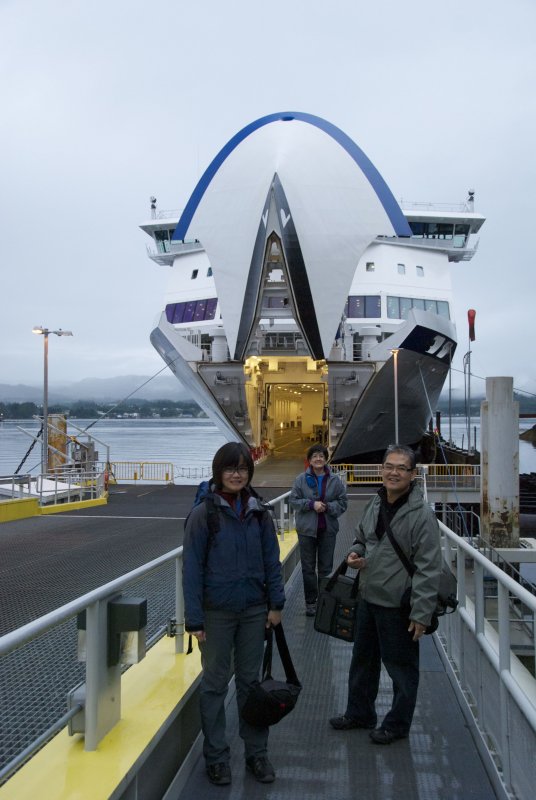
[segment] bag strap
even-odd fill
[[[348,567],[346,560],[345,558],[329,578],[324,590],[328,592],[331,592],[335,586],[338,577],[345,575]],[[353,584],[350,595],[352,599],[356,599],[359,588],[359,571],[358,571]]]
[[[301,688],[301,684],[297,676],[290,654],[283,629],[282,623],[280,623],[274,627],[276,641],[282,664],[283,665],[287,682]]]
[[[272,679],[273,634],[275,633],[276,642],[285,674],[287,682],[301,688],[301,684],[297,676],[290,654],[286,640],[282,624],[280,622],[278,625],[269,627],[266,632],[266,644],[262,669],[262,680]]]
[[[400,560],[410,576],[412,578],[416,570],[416,568],[410,561],[394,537],[387,516],[384,506],[381,503],[381,512],[385,530],[392,545]]]

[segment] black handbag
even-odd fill
[[[457,580],[447,565],[443,562],[440,577],[436,607],[432,615],[431,621],[424,634],[432,634],[437,630],[439,622],[439,617],[455,611],[458,605],[457,594]],[[385,529],[389,539],[399,558],[410,576],[412,578],[416,569],[393,536],[385,510],[382,505],[381,511]],[[401,599],[401,608],[410,608],[411,586],[404,593]]]
[[[263,728],[277,723],[293,710],[297,702],[302,687],[297,677],[286,641],[281,623],[267,629],[265,650],[262,669],[262,680],[253,682],[241,712],[242,718],[252,726]],[[286,681],[274,680],[272,674],[273,635],[274,630],[277,645],[285,673]]]
[[[314,623],[314,627],[317,631],[345,641],[353,642],[355,637],[355,623],[358,604],[359,571],[354,579],[346,576],[347,564],[345,559],[329,578],[324,578],[321,582]]]

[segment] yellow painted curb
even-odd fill
[[[11,499],[0,502],[0,523],[31,517],[39,514],[39,506],[37,498],[23,498],[19,499]]]

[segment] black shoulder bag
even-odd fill
[[[442,565],[436,607],[432,615],[431,622],[424,633],[429,634],[433,633],[437,630],[438,624],[438,618],[448,613],[453,613],[456,609],[458,604],[457,595],[457,580],[443,560]],[[381,505],[381,510],[385,531],[392,545],[400,560],[412,579],[416,568],[407,557],[394,537],[383,505]],[[409,607],[411,589],[407,589],[401,599],[401,607]]]
[[[320,588],[314,624],[314,630],[346,641],[353,642],[355,638],[355,626],[358,603],[359,571],[354,579],[346,576],[347,564],[345,559],[329,578],[324,578],[320,583]]]
[[[262,680],[253,682],[241,712],[242,718],[252,726],[263,728],[277,723],[293,710],[297,702],[302,687],[296,674],[281,623],[267,629],[265,651],[262,669]],[[285,673],[286,681],[279,681],[272,678],[273,635],[274,630],[277,645]]]

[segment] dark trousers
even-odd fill
[[[412,635],[407,630],[409,623],[407,616],[400,608],[389,608],[376,605],[361,600],[358,607],[356,633],[349,676],[348,703],[345,716],[372,725],[376,724],[376,714],[375,703],[379,687],[381,664],[382,661],[392,681],[393,689],[393,699],[391,708],[380,726],[398,735],[408,735],[416,703],[419,678],[419,643],[412,640]]]
[[[336,538],[336,533],[329,533],[325,531],[320,531],[314,536],[298,534],[305,599],[306,604],[313,604],[317,601],[319,580],[329,575],[333,569],[333,560]]]
[[[200,704],[202,727],[204,738],[203,751],[207,764],[229,761],[230,755],[226,735],[225,701],[234,663],[237,702],[239,714],[239,733],[244,742],[246,758],[253,756],[266,756],[269,728],[252,727],[241,718],[240,711],[244,704],[252,682],[258,679],[263,659],[267,611],[265,606],[256,606],[239,613],[221,610],[210,610],[205,612],[206,641],[200,644],[203,672],[200,687]]]

